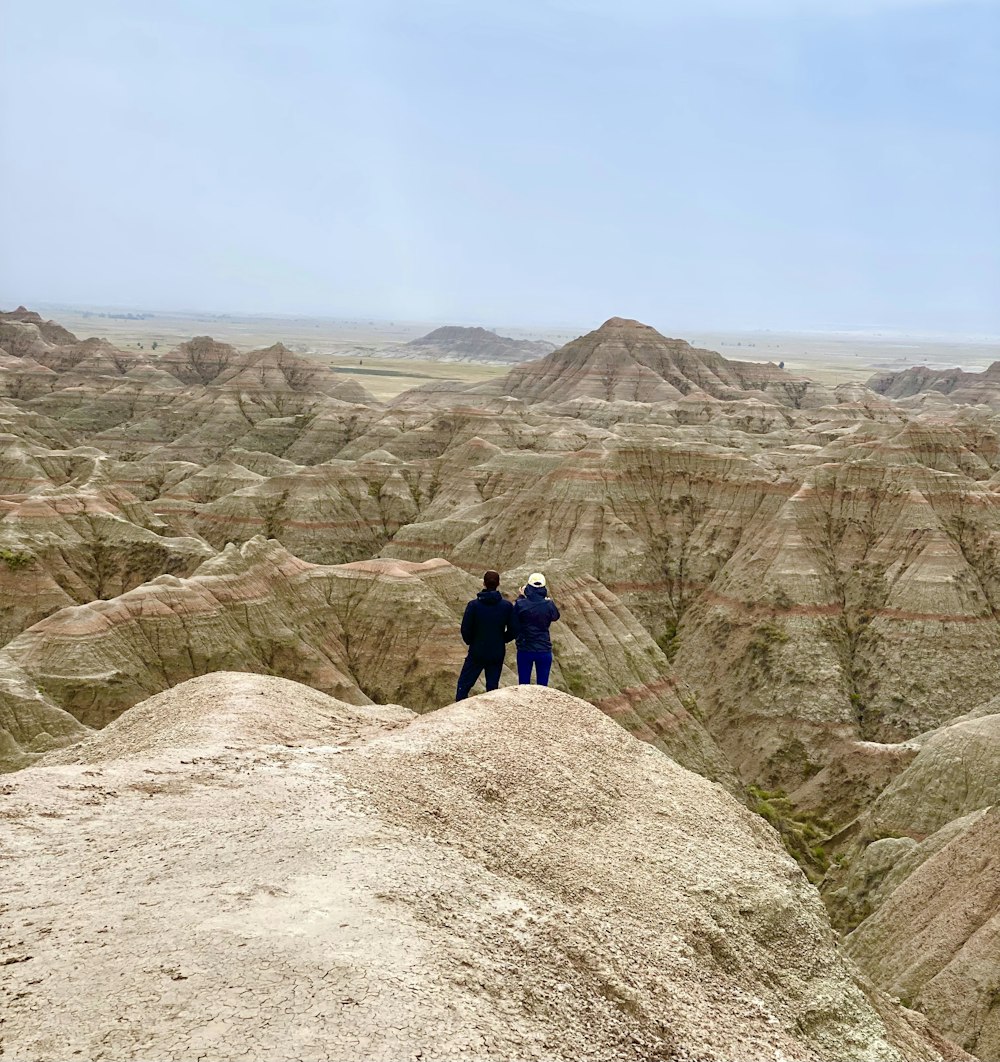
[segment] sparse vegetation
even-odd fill
[[[668,660],[672,662],[679,648],[678,631],[678,624],[675,618],[669,618],[665,623],[663,631],[655,639],[658,646],[664,653]]]
[[[259,511],[263,522],[262,533],[267,539],[279,539],[283,532],[286,518],[284,512],[289,493],[286,488],[276,494],[261,498],[258,504]]]
[[[799,864],[808,877],[814,884],[820,881],[828,868],[830,860],[823,846],[824,839],[829,836],[831,829],[830,824],[820,818],[796,809],[784,791],[765,789],[751,785],[748,790],[748,802],[751,810],[758,814],[777,830],[787,851]]]
[[[29,566],[33,559],[30,553],[23,551],[19,551],[8,548],[0,548],[0,559],[6,566],[9,570],[14,571],[20,570]]]
[[[781,611],[786,611],[790,609],[794,603],[792,599],[784,589],[780,587],[774,591],[773,597],[773,601],[775,609]]]
[[[798,738],[793,738],[767,759],[767,768],[775,776],[786,778],[796,777],[804,781],[812,777],[822,769],[820,764],[812,760],[804,743]]]
[[[754,665],[765,675],[770,676],[773,671],[773,655],[776,648],[788,642],[789,637],[783,628],[770,621],[765,621],[757,626],[747,646],[747,655]]]
[[[686,711],[701,723],[705,722],[696,696],[692,693],[683,693],[678,688],[677,695],[679,700]]]

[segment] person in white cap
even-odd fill
[[[552,664],[552,646],[549,630],[550,624],[560,618],[559,610],[549,597],[544,574],[536,571],[529,576],[525,586],[521,588],[521,595],[515,603],[511,622],[517,649],[518,684],[530,684],[533,668],[537,684],[547,686]]]

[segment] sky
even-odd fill
[[[26,303],[519,325],[593,325],[613,315],[635,317],[665,329],[875,329],[1000,335],[1000,0],[211,0],[0,0],[0,307]]]

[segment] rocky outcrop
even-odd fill
[[[879,394],[895,399],[905,399],[930,393],[935,396],[946,396],[950,402],[964,404],[983,404],[995,410],[1000,410],[1000,362],[995,362],[982,372],[964,371],[958,368],[943,370],[931,369],[925,366],[916,366],[903,371],[878,373],[866,382],[869,388]]]
[[[417,516],[418,509],[409,485],[396,467],[390,466],[382,472],[369,466],[362,475],[351,462],[330,461],[310,468],[300,468],[287,475],[276,475],[232,490],[192,511],[194,525],[207,542],[220,549],[228,542],[242,542],[259,534],[269,538],[279,538],[293,553],[307,560],[323,563],[338,563],[377,556],[398,530]],[[174,496],[189,481],[185,481],[170,493]]]
[[[93,558],[74,561],[61,525],[82,476],[37,433],[54,431],[52,420],[37,420],[36,446],[11,449],[0,537],[37,511],[30,538],[51,521],[58,548],[9,576],[7,636],[64,605],[113,594],[164,572],[185,576],[206,555],[264,534],[309,562],[330,565],[383,556],[419,563],[438,555],[468,571],[556,563],[594,579],[619,599],[673,664],[690,700],[745,781],[793,791],[840,827],[856,816],[897,771],[896,754],[872,755],[873,744],[890,749],[995,694],[1000,586],[989,559],[998,530],[994,483],[1000,469],[998,433],[983,414],[913,415],[882,398],[845,391],[836,406],[796,408],[758,392],[723,389],[752,381],[739,366],[682,349],[645,327],[614,321],[578,343],[585,355],[624,344],[648,371],[655,364],[677,382],[685,371],[699,388],[659,404],[581,397],[556,403],[494,397],[490,407],[422,405],[415,395],[383,412],[270,378],[286,355],[276,347],[262,353],[263,381],[251,388],[250,357],[201,339],[172,356],[171,389],[127,407],[114,387],[64,413],[73,441],[118,459],[101,461],[104,477],[145,506],[132,519],[143,557],[100,589]],[[10,548],[36,556],[23,536],[12,535]],[[52,512],[54,488],[69,496]]]
[[[763,822],[715,786],[626,734],[586,703],[551,690],[507,689],[409,722],[406,711],[352,707],[274,679],[220,675],[177,687],[80,747],[80,764],[23,771],[4,792],[5,911],[19,941],[6,958],[4,1049],[16,1057],[142,1056],[186,1059],[245,1051],[264,1058],[285,1052],[332,1059],[428,1057],[788,1060],[875,1058],[896,1062],[965,1057],[930,1031],[923,1020],[865,985],[840,953],[817,896]]]
[[[293,353],[281,343],[246,353],[241,352],[231,345],[202,336],[181,344],[158,360],[158,366],[185,384],[229,390],[247,394],[260,393],[273,398],[288,393],[323,393],[335,398],[377,405],[377,400],[356,381],[343,380],[327,366],[317,360]]]
[[[90,730],[68,712],[60,708],[42,694],[21,670],[3,659],[0,651],[0,772],[18,770],[36,761],[45,752],[78,742],[90,734]]]
[[[880,987],[923,1011],[944,1034],[981,1059],[1000,1058],[1000,853],[1000,806],[992,806],[954,821],[920,844],[907,848],[897,844],[892,868],[871,900],[874,910],[847,939],[847,950]],[[866,852],[865,863],[872,866],[876,841]]]
[[[0,461],[0,485],[17,490],[0,498],[0,645],[60,607],[111,598],[163,573],[188,575],[213,552],[201,539],[171,535],[168,526],[130,492],[113,483],[104,455],[89,448],[55,451],[21,445],[12,446]]]
[[[838,925],[852,931],[847,938],[847,949],[878,985],[928,1014],[936,1026],[983,1060],[1000,1056],[1000,773],[1000,705],[994,700],[959,720],[915,739],[910,760],[846,834],[844,851],[823,886]]]

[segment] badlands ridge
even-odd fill
[[[1000,1058],[1000,564],[1000,375],[917,371],[831,389],[767,364],[734,362],[622,318],[485,384],[430,383],[382,405],[359,385],[279,345],[249,354],[202,336],[158,356],[76,336],[22,308],[0,316],[0,754],[7,776],[0,797],[6,971],[0,1046],[19,1057],[227,1057],[227,1042],[273,1057],[427,1057],[814,1058]],[[553,692],[513,689],[450,707],[463,649],[456,632],[462,607],[492,565],[509,589],[542,567],[560,605]],[[120,995],[89,990],[127,978]]]

